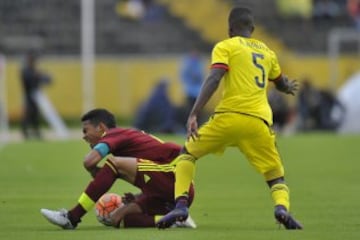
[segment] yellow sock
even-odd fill
[[[271,188],[271,195],[275,204],[275,206],[278,205],[283,205],[287,210],[288,212],[290,209],[289,194],[289,190],[285,183],[279,183],[278,184],[274,184]]]
[[[196,158],[191,155],[187,154],[181,154],[173,161],[177,162],[175,170],[176,181],[175,184],[175,199],[176,199],[181,196],[188,196],[189,189],[195,173],[195,162]]]

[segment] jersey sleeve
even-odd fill
[[[108,146],[109,150],[110,153],[114,153],[114,151],[118,151],[118,152],[125,148],[128,144],[128,139],[126,134],[119,134],[112,132],[104,136],[99,142],[100,143],[104,143]]]
[[[269,77],[267,77],[271,80],[274,80],[278,78],[281,74],[281,68],[278,61],[276,54],[275,54],[272,50],[270,55],[271,57],[271,68],[269,72]]]
[[[211,68],[223,68],[227,70],[228,70],[229,58],[229,50],[227,46],[226,46],[224,42],[218,42],[220,43],[216,44],[212,52]]]

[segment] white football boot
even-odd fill
[[[58,211],[51,210],[47,209],[41,209],[40,211],[43,216],[50,222],[55,225],[59,226],[64,229],[75,229],[75,228],[70,221],[68,217],[68,211],[65,209],[61,209]]]
[[[177,221],[170,227],[175,228],[190,228],[194,229],[198,227],[197,226],[195,222],[191,217],[190,214],[187,219],[184,221],[183,222]]]

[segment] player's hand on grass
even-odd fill
[[[187,139],[189,140],[191,137],[194,140],[199,137],[198,133],[198,129],[197,116],[195,115],[190,115],[187,122]]]

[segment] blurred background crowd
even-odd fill
[[[319,130],[323,131],[360,132],[360,127],[355,119],[360,116],[359,110],[360,102],[356,89],[360,90],[359,78],[360,62],[360,0],[188,0],[175,1],[167,0],[82,0],[73,1],[51,0],[0,0],[0,76],[2,80],[0,102],[2,128],[21,129],[25,138],[42,138],[39,128],[48,126],[51,121],[55,127],[59,125],[59,118],[68,126],[77,126],[81,114],[90,108],[103,107],[115,113],[121,124],[133,126],[151,132],[184,133],[185,121],[209,68],[210,53],[214,43],[227,37],[227,15],[232,6],[245,6],[253,9],[257,26],[254,37],[265,41],[277,54],[284,73],[300,82],[300,92],[294,97],[287,97],[269,88],[269,102],[273,109],[276,130],[282,133],[289,133]],[[42,92],[43,96],[36,96],[33,104],[27,92],[29,87]],[[86,67],[86,61],[94,57],[90,72]],[[204,113],[203,122],[212,112]],[[216,104],[217,94],[209,104]],[[28,128],[34,128],[33,136]]]

